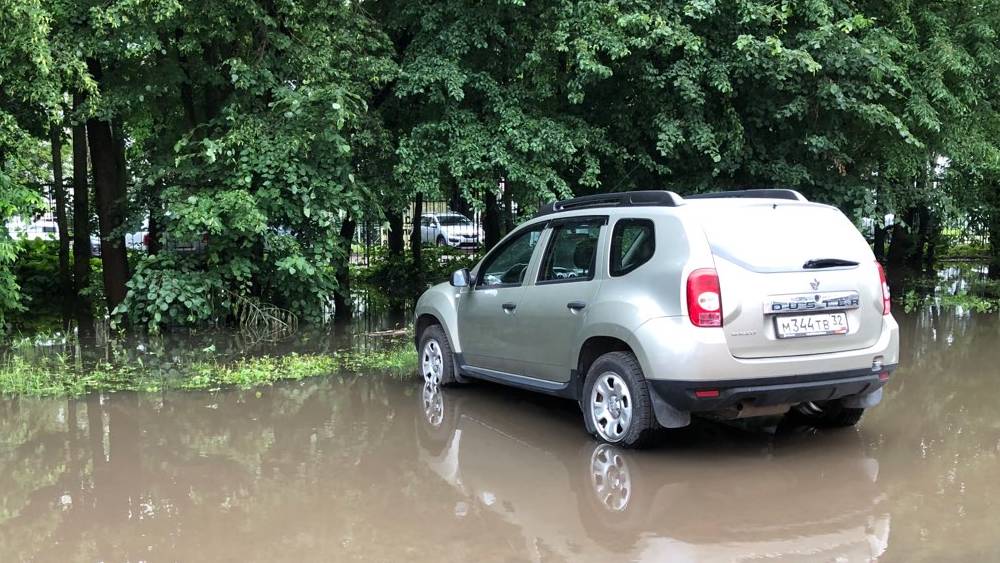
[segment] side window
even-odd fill
[[[563,281],[583,281],[593,279],[595,271],[597,245],[603,221],[569,222],[555,226],[550,237],[538,280],[540,282]]]
[[[431,222],[430,218],[426,216],[425,216],[423,217],[422,217],[420,222],[422,227],[426,227],[430,226]]]
[[[653,222],[647,219],[623,219],[616,222],[613,230],[610,251],[610,276],[622,276],[634,270],[651,259],[655,251],[655,236]]]
[[[544,225],[537,225],[512,239],[489,256],[480,268],[477,283],[477,287],[498,287],[519,285],[523,282],[524,276],[534,250],[540,238]]]

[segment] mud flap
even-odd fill
[[[841,402],[842,406],[848,408],[868,408],[873,407],[880,403],[883,394],[881,387],[874,391],[866,394],[843,398]]]
[[[656,419],[660,426],[667,428],[680,428],[690,425],[690,413],[678,410],[672,406],[658,395],[655,391],[652,386],[647,383],[650,398],[654,411]]]

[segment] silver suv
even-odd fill
[[[793,190],[766,189],[681,197],[665,190],[587,196],[550,204],[506,237],[471,270],[456,270],[450,281],[428,289],[417,302],[415,331],[421,372],[427,382],[443,385],[481,379],[578,400],[587,430],[604,441],[628,447],[642,445],[658,427],[675,428],[689,424],[692,412],[732,418],[788,414],[818,425],[850,426],[881,399],[883,386],[898,363],[898,325],[890,314],[890,296],[884,273],[862,235],[837,208],[810,202]]]

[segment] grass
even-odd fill
[[[933,295],[923,295],[913,289],[904,294],[903,305],[905,312],[911,312],[922,307],[930,305],[937,305],[948,308],[960,307],[964,309],[978,313],[988,313],[1000,310],[1000,298],[994,297],[985,297],[968,293]]]
[[[989,246],[968,244],[962,243],[947,245],[939,251],[937,258],[940,260],[988,260],[990,256],[990,250]]]
[[[333,354],[295,354],[243,358],[233,362],[211,361],[196,361],[171,368],[172,375],[166,377],[159,371],[150,369],[140,363],[116,364],[102,361],[89,370],[79,370],[60,356],[30,361],[15,353],[0,363],[0,396],[60,397],[77,396],[93,391],[110,392],[128,391],[155,392],[167,389],[186,390],[214,390],[231,387],[245,389],[273,384],[280,381],[292,381],[344,372],[373,372],[405,377],[415,374],[416,354],[410,341],[400,341],[383,349],[364,351],[346,351]]]

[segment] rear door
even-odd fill
[[[600,283],[596,275],[597,259],[603,227],[607,221],[607,216],[558,220],[551,222],[551,228],[538,270],[537,280],[533,286],[527,287],[521,304],[518,308],[518,329],[515,338],[516,356],[525,363],[523,375],[551,381],[567,382],[570,374],[569,356]]]
[[[720,280],[726,338],[731,354],[741,358],[762,358],[835,352],[865,348],[875,344],[882,332],[882,302],[880,278],[874,257],[867,243],[851,222],[837,209],[825,205],[770,201],[765,203],[732,205],[724,202],[701,204],[706,235],[711,246]]]

